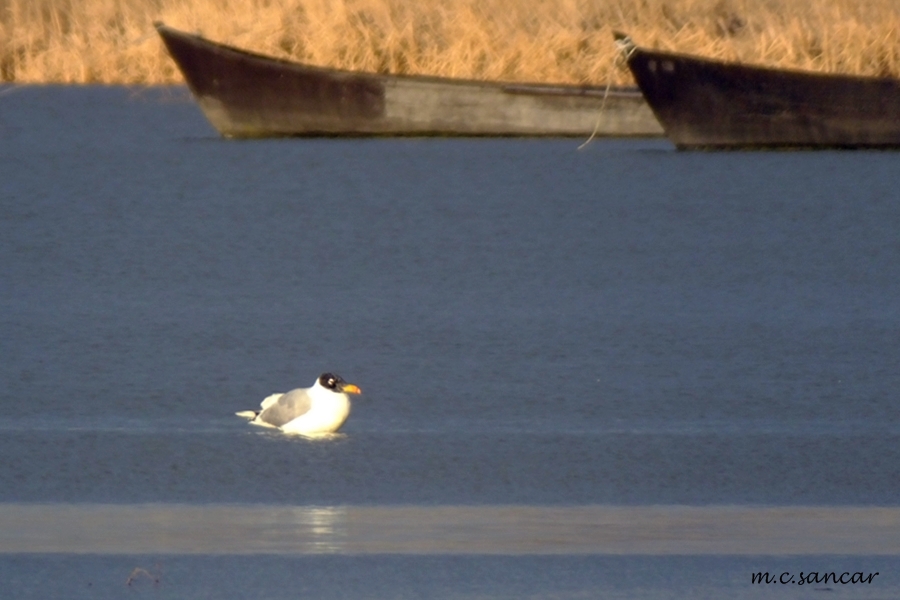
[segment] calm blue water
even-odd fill
[[[453,506],[716,505],[897,507],[900,485],[900,155],[890,152],[678,153],[665,140],[597,140],[578,152],[579,140],[284,140],[229,142],[218,138],[183,89],[0,88],[0,504],[119,505]],[[218,557],[208,556],[24,553],[20,541],[0,539],[0,578],[15,597],[117,597],[133,568],[163,564],[162,584],[138,583],[161,597],[475,598],[538,597],[806,597],[811,588],[750,586],[750,570],[809,568],[802,558],[615,556],[496,557],[424,555]],[[255,407],[266,394],[309,384],[329,369],[365,390],[338,439],[314,442],[252,428],[232,413]],[[871,586],[837,586],[828,598],[900,597],[900,556],[816,557],[816,569],[881,571]]]

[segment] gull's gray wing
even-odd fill
[[[295,389],[280,396],[277,401],[273,402],[260,413],[256,419],[276,427],[280,427],[298,417],[309,411],[311,406],[311,399],[306,389]]]

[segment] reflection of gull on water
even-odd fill
[[[304,554],[340,553],[344,550],[346,534],[346,509],[342,507],[314,507],[280,507],[260,508],[261,512],[247,511],[244,518],[239,519],[247,534],[256,538],[252,543],[262,551],[266,548]]]
[[[338,507],[310,507],[293,509],[298,527],[310,540],[313,552],[337,553],[343,549],[343,539],[345,532],[346,510]]]

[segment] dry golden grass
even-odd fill
[[[155,20],[220,41],[268,54],[339,68],[398,73],[422,73],[473,78],[574,83],[631,83],[629,74],[617,61],[611,33],[616,28],[627,32],[641,45],[768,65],[823,71],[900,76],[900,0],[635,0],[315,0],[0,0],[0,81],[29,83],[170,83],[182,81],[151,25]]]

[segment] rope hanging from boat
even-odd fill
[[[626,62],[631,56],[637,47],[628,35],[621,32],[614,32],[614,42],[618,50],[617,59],[624,56]]]
[[[619,66],[623,60],[627,62],[636,47],[629,36],[620,32],[614,32],[614,40],[617,50],[614,60],[614,68]],[[588,139],[578,146],[577,150],[581,150],[587,146],[596,136],[600,125],[607,98],[611,87],[611,79],[609,77],[598,114],[594,129]]]

